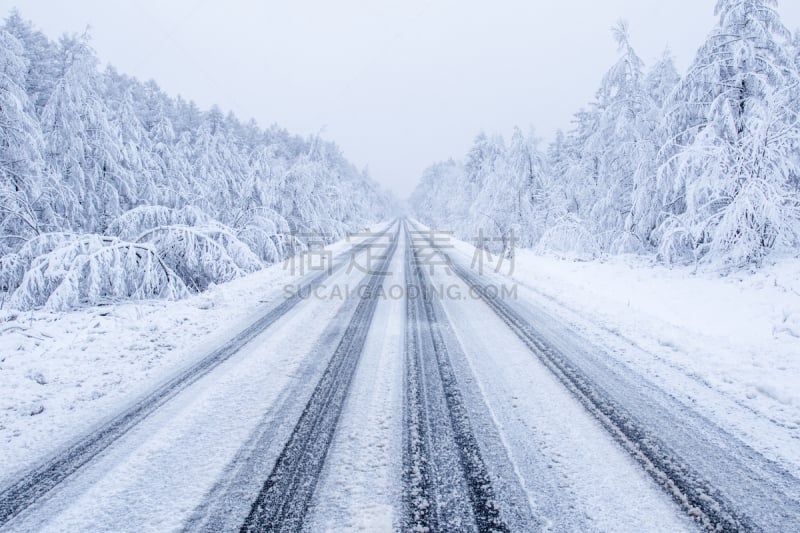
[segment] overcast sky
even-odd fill
[[[463,156],[479,129],[508,135],[514,125],[533,127],[543,139],[551,139],[557,128],[569,129],[572,114],[591,99],[603,74],[617,56],[609,28],[621,17],[629,22],[633,42],[640,56],[650,65],[668,45],[683,72],[714,23],[714,0],[340,0],[250,1],[179,0],[0,0],[4,17],[14,7],[53,39],[65,32],[81,32],[89,25],[99,59],[143,80],[153,79],[172,96],[180,94],[206,108],[215,103],[245,119],[254,118],[263,126],[275,123],[302,135],[320,132],[340,145],[348,158],[360,167],[368,165],[373,177],[403,197],[411,191],[424,168],[435,161]],[[778,6],[785,25],[792,30],[800,27],[800,2],[785,0]]]

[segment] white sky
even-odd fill
[[[714,23],[714,0],[303,0],[287,1],[225,0],[0,0],[0,14],[5,17],[13,7],[52,38],[91,26],[93,45],[101,60],[143,80],[153,79],[172,96],[180,94],[206,109],[215,103],[245,119],[254,118],[264,126],[275,123],[301,135],[320,132],[340,145],[348,158],[359,166],[368,165],[374,178],[403,197],[410,193],[424,168],[435,161],[463,155],[479,130],[509,134],[513,126],[534,127],[540,136],[549,140],[558,128],[569,129],[572,114],[591,99],[605,70],[616,60],[616,49],[609,29],[619,17],[629,21],[633,43],[641,57],[650,65],[668,45],[683,71]],[[800,27],[800,2],[785,0],[778,6],[785,25],[791,30]]]

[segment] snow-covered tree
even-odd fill
[[[631,231],[633,223],[633,195],[636,174],[653,156],[655,150],[653,140],[654,120],[653,103],[646,89],[643,63],[631,45],[627,25],[620,21],[612,30],[620,53],[620,58],[604,76],[597,98],[595,120],[596,124],[583,149],[595,155],[595,187],[596,199],[591,209],[585,217],[603,249],[613,252],[626,251],[638,251],[640,244]]]
[[[140,203],[141,199],[157,197],[157,187],[154,174],[156,164],[152,155],[154,151],[151,144],[151,140],[136,113],[131,89],[129,88],[123,94],[120,101],[114,103],[114,107],[111,111],[111,119],[110,130],[117,135],[117,139],[111,139],[118,147],[119,158],[116,166],[116,188],[120,189],[120,184],[124,187],[125,197],[129,202],[122,206],[121,212],[131,208]]]
[[[651,126],[647,145],[637,166],[634,176],[634,188],[632,197],[631,230],[637,237],[642,246],[649,251],[658,246],[658,238],[655,231],[669,211],[673,193],[672,184],[659,175],[659,160],[674,144],[670,138],[675,129],[681,129],[680,122],[667,124],[665,118],[673,93],[680,80],[671,55],[666,51],[661,58],[652,66],[645,79],[645,89],[651,101],[649,116]]]
[[[178,299],[186,294],[186,287],[180,279],[165,263],[154,248],[147,244],[128,243],[96,235],[85,235],[68,241],[50,252],[36,257],[26,271],[20,283],[8,303],[10,307],[23,310],[43,307],[54,311],[65,310],[86,304],[108,303],[128,299],[138,300],[152,298]]]
[[[451,158],[450,160],[434,164],[425,169],[418,185],[410,197],[409,201],[417,218],[430,227],[444,231],[452,231],[465,238],[470,238],[468,218],[470,203],[464,193],[466,176],[463,166]]]
[[[687,75],[681,79],[668,52],[647,71],[632,46],[624,23],[613,28],[620,52],[618,61],[606,73],[594,100],[574,115],[573,127],[567,134],[559,132],[547,151],[545,170],[538,180],[520,180],[519,162],[527,160],[517,133],[509,148],[484,133],[479,134],[462,163],[440,163],[427,169],[411,201],[419,218],[430,224],[442,224],[464,238],[472,227],[504,235],[510,226],[521,228],[522,242],[538,249],[587,258],[610,253],[655,253],[665,261],[700,260],[738,266],[757,263],[775,248],[800,246],[800,47],[800,32],[792,39],[777,15],[774,0],[718,0],[716,12],[720,20],[699,51]]]
[[[544,163],[543,158],[536,148],[536,141],[532,134],[526,137],[519,129],[515,127],[508,150],[500,139],[494,141],[494,149],[488,152],[494,159],[483,161],[484,166],[489,170],[482,179],[483,184],[474,202],[472,210],[477,216],[476,229],[478,233],[493,243],[492,249],[507,256],[511,254],[516,245],[530,246],[542,230],[542,220],[546,215],[547,208],[544,204]]]
[[[666,104],[670,96],[680,81],[681,77],[676,68],[672,54],[669,50],[665,50],[660,58],[654,63],[645,76],[644,83],[646,92],[654,105],[663,111],[663,108]]]
[[[34,108],[34,115],[39,116],[49,98],[59,73],[57,46],[43,34],[35,29],[31,23],[22,19],[17,11],[13,10],[10,16],[6,19],[4,28],[22,44],[22,53],[27,61],[25,73],[18,81],[24,88]]]
[[[662,254],[669,259],[689,257],[738,265],[759,261],[776,246],[795,242],[800,233],[797,195],[790,182],[797,173],[795,153],[800,135],[794,91],[798,81],[797,65],[787,45],[789,33],[781,23],[773,0],[720,0],[717,5],[718,24],[699,51],[680,92],[687,102],[699,110],[703,118],[691,133],[692,137],[668,168],[685,195],[684,210],[663,222]]]
[[[253,120],[243,123],[234,115],[214,107],[205,113],[193,102],[165,95],[154,82],[142,83],[109,67],[100,72],[87,36],[65,37],[56,45],[13,12],[0,31],[0,293],[6,305],[58,309],[125,298],[176,297],[253,271],[303,249],[303,240],[294,237],[297,232],[323,234],[330,240],[388,217],[394,201],[367,176],[351,165],[334,144],[321,139],[296,137],[275,126],[262,130]]]
[[[42,200],[46,192],[42,186],[45,167],[42,155],[44,144],[39,124],[35,116],[33,107],[23,85],[28,66],[21,43],[7,31],[0,29],[0,238],[0,255],[19,246],[25,239],[42,232]]]
[[[109,110],[101,95],[101,80],[96,69],[96,58],[88,43],[88,37],[62,37],[59,54],[61,71],[50,97],[42,112],[41,122],[46,144],[46,158],[52,172],[59,176],[61,185],[69,189],[75,201],[57,207],[75,230],[102,231],[108,221],[135,203],[135,186],[130,176],[122,172],[119,137],[109,121]]]

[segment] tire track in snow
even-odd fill
[[[435,309],[429,282],[419,263],[410,235],[404,222],[406,241],[406,287],[408,292],[405,337],[406,354],[403,473],[404,487],[402,528],[408,531],[443,531],[448,530],[509,531],[500,514],[489,474],[469,418],[440,328],[447,326],[445,316]]]
[[[80,438],[76,442],[41,464],[28,471],[15,481],[0,490],[0,527],[29,506],[41,498],[65,479],[90,461],[133,427],[165,403],[229,358],[303,300],[303,296],[322,284],[327,278],[347,265],[351,257],[363,251],[392,228],[397,223],[393,221],[384,231],[338,256],[339,262],[330,270],[315,275],[294,294],[266,313],[225,344],[206,356],[188,370],[160,385],[155,390],[91,433]]]
[[[359,361],[324,465],[303,526],[305,532],[338,531],[394,531],[399,527],[402,486],[402,463],[403,362],[405,299],[397,290],[404,284],[404,247],[401,239],[383,286],[385,296],[379,302]]]
[[[297,531],[301,528],[321,471],[358,362],[364,346],[378,301],[377,291],[381,286],[385,272],[396,250],[399,234],[398,230],[377,271],[369,274],[370,278],[361,294],[361,298],[343,335],[280,455],[252,506],[249,514],[241,528],[240,532]]]
[[[428,239],[428,245],[442,256],[455,274],[461,278],[480,299],[486,303],[532,352],[605,428],[608,432],[683,509],[693,519],[707,530],[728,532],[741,531],[762,531],[761,527],[746,515],[738,511],[734,503],[667,447],[656,434],[644,427],[620,405],[593,385],[592,381],[563,355],[549,345],[517,311],[504,301],[475,273],[455,262],[439,247]]]
[[[291,371],[292,378],[280,391],[275,400],[262,410],[259,422],[254,428],[246,442],[241,446],[220,475],[210,491],[206,494],[185,523],[182,530],[187,533],[204,532],[235,531],[239,529],[250,512],[252,504],[272,470],[276,460],[292,432],[328,363],[333,347],[339,343],[358,303],[354,297],[344,301],[334,317],[324,324],[324,329],[298,367]],[[357,287],[364,285],[369,278],[365,275]]]

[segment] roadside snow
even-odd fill
[[[0,487],[16,474],[32,466],[100,424],[171,376],[188,367],[236,334],[284,297],[283,285],[290,283],[297,286],[300,277],[281,263],[177,302],[156,301],[123,303],[59,313],[39,311],[19,313],[0,310],[0,473]],[[334,255],[349,248],[352,244],[342,241],[328,247]]]
[[[800,335],[800,258],[784,258],[753,272],[742,272],[726,275],[684,267],[657,266],[638,257],[616,257],[601,261],[579,261],[539,255],[529,250],[518,250],[512,269],[507,259],[499,270],[517,283],[519,300],[534,302],[608,354],[664,388],[667,392],[688,402],[723,427],[741,436],[745,441],[800,475]],[[476,256],[474,246],[454,239],[449,242],[462,264],[470,265]],[[508,286],[508,278],[494,273],[496,264],[484,256],[483,272]]]
[[[713,387],[730,392],[753,407],[787,419],[788,424],[800,425],[800,268],[800,259],[787,259],[753,273],[741,273],[725,276],[701,272],[693,275],[691,268],[671,268],[646,264],[633,258],[614,258],[604,262],[579,262],[539,256],[525,249],[519,253],[513,278],[583,314],[594,317],[612,331],[669,355],[672,361],[690,373],[701,376]]]

